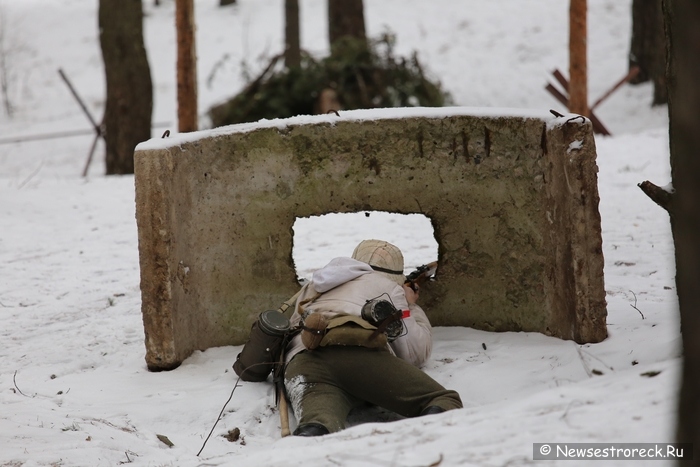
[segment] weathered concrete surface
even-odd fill
[[[422,214],[431,219],[439,249],[438,279],[425,289],[421,300],[434,326],[465,326],[494,331],[534,331],[580,342],[598,342],[606,337],[606,314],[595,144],[590,123],[579,117],[573,120],[514,117],[482,117],[459,115],[440,118],[403,118],[294,125],[214,136],[159,149],[137,149],[135,156],[136,207],[139,241],[143,317],[146,334],[147,364],[151,370],[174,369],[195,349],[243,343],[258,313],[276,307],[298,289],[292,254],[294,219],[332,212],[381,211]]]

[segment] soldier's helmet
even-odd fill
[[[404,259],[401,250],[394,245],[383,240],[369,239],[359,243],[353,252],[352,258],[370,265],[374,270],[400,285],[404,284],[405,278],[403,271],[404,267]]]

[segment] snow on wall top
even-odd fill
[[[568,120],[572,115],[557,118],[547,111],[527,109],[497,108],[443,107],[407,107],[399,108],[364,109],[339,112],[339,116],[334,114],[318,115],[302,115],[289,118],[268,120],[264,119],[251,123],[244,123],[188,133],[177,134],[167,138],[153,138],[137,145],[136,150],[156,150],[179,146],[185,143],[193,142],[202,139],[236,133],[242,133],[264,128],[277,128],[282,129],[290,126],[327,123],[334,124],[341,121],[359,121],[421,117],[426,118],[441,118],[454,116],[501,117],[518,117],[543,120],[550,128]]]

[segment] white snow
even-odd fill
[[[97,30],[97,2],[86,0],[0,0],[7,40],[0,49],[10,60],[10,95],[16,111],[11,119],[0,109],[0,351],[0,466],[111,466],[129,463],[146,466],[234,465],[238,466],[462,466],[531,465],[534,442],[673,442],[680,359],[680,338],[673,249],[668,216],[635,186],[646,179],[664,187],[670,180],[666,109],[650,108],[652,85],[623,86],[595,111],[614,136],[597,138],[609,338],[598,344],[579,345],[534,333],[492,333],[466,328],[435,328],[434,352],[424,370],[446,386],[460,391],[465,409],[419,419],[402,420],[377,410],[353,415],[351,429],[317,439],[281,438],[273,387],[268,383],[240,383],[200,456],[196,456],[236,383],[231,366],[241,346],[198,350],[173,372],[148,373],[141,316],[133,176],[104,177],[103,145],[100,141],[87,178],[80,178],[92,141],[91,126],[56,71],[63,68],[97,120],[104,111],[104,79]],[[459,109],[432,109],[436,116],[465,110],[495,114],[511,109],[527,115],[549,116],[549,109],[567,113],[543,88],[555,67],[567,74],[568,2],[558,0],[422,1],[412,0],[365,0],[368,32],[375,37],[388,27],[397,34],[397,53],[405,55],[416,49],[425,68],[451,92]],[[216,0],[196,0],[200,112],[242,88],[242,60],[253,74],[266,66],[266,59],[282,50],[282,2],[278,0],[238,0],[238,6],[221,8]],[[294,253],[299,273],[305,277],[335,256],[348,255],[361,239],[373,236],[397,243],[405,252],[407,266],[416,266],[435,259],[437,247],[427,218],[372,212],[297,220]],[[145,32],[155,91],[154,139],[142,145],[153,147],[228,129],[206,130],[190,135],[176,135],[174,1],[162,0],[160,8],[146,0]],[[592,102],[625,74],[631,28],[631,0],[589,0],[589,88]],[[325,0],[302,0],[302,46],[314,53],[326,52]],[[85,129],[88,135],[6,144],[8,138]],[[399,110],[347,112],[362,118],[425,110]],[[242,438],[232,443],[221,436],[238,427]],[[170,142],[156,141],[166,128],[174,132]],[[333,115],[297,118],[333,122]],[[175,445],[168,448],[156,435],[166,435]],[[538,465],[583,465],[548,460]],[[639,465],[635,462],[608,461],[605,465]]]
[[[547,112],[524,109],[489,108],[447,107],[430,108],[418,107],[402,108],[363,109],[338,112],[338,117],[334,114],[308,116],[308,115],[272,120],[263,119],[257,122],[239,124],[188,133],[179,134],[172,138],[154,138],[139,144],[137,150],[159,149],[181,145],[186,142],[192,142],[203,138],[220,136],[235,133],[244,133],[263,128],[276,128],[283,129],[287,127],[300,125],[326,123],[332,124],[342,121],[367,121],[418,117],[429,118],[441,118],[462,115],[485,117],[517,117],[539,119],[548,123],[555,118]]]
[[[567,149],[567,153],[569,154],[574,151],[580,150],[583,146],[583,141],[581,140],[575,140],[569,144],[569,146]]]

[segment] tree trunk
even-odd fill
[[[569,111],[578,114],[588,116],[587,69],[587,0],[570,0],[569,61],[569,72],[570,76],[569,91]]]
[[[100,33],[100,41],[105,69],[106,81],[106,102],[104,118],[106,149],[106,171],[107,175],[118,174],[134,174],[133,154],[135,146],[151,137],[151,121],[153,101],[152,81],[143,38],[143,14],[141,0],[100,0],[98,18]]]
[[[177,63],[177,90],[178,112],[178,132],[189,132],[198,130],[197,101],[197,83],[196,62],[194,0],[176,0]]]
[[[652,80],[654,85],[654,93],[652,105],[662,105],[667,103],[668,99],[666,83],[666,50],[662,9],[662,0],[633,0],[632,9],[632,36],[630,48],[629,63],[630,70],[636,66],[640,71],[630,84],[637,84]]]
[[[299,11],[299,0],[285,0],[285,50],[284,54],[285,64],[286,68],[299,67],[301,63],[300,36]]]
[[[671,222],[675,247],[676,271],[676,282],[679,301],[683,342],[683,365],[677,424],[677,440],[700,446],[700,340],[697,336],[700,331],[700,246],[700,210],[697,205],[700,198],[700,158],[697,153],[700,146],[700,91],[696,78],[700,75],[700,29],[700,3],[696,0],[663,0],[666,30],[666,44],[669,62],[667,79],[668,79],[670,147],[672,179],[675,190],[674,213]],[[695,453],[696,462],[687,461],[683,465],[700,465],[700,457]]]
[[[363,0],[328,0],[329,42],[332,50],[334,44],[341,38],[347,36],[366,41]]]

